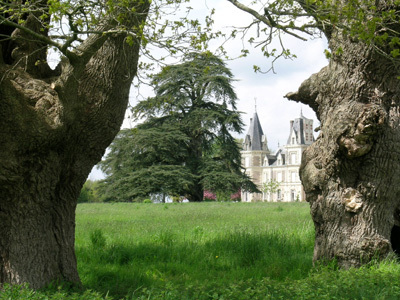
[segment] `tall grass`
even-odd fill
[[[338,270],[334,264],[322,267],[312,267],[314,232],[307,203],[216,203],[169,204],[79,204],[77,212],[76,247],[79,271],[85,290],[77,291],[60,288],[56,285],[43,291],[34,291],[18,287],[5,286],[0,294],[0,299],[33,299],[38,300],[81,299],[173,299],[314,299],[400,299],[400,264],[394,260],[373,263],[360,269]]]
[[[179,289],[186,289],[188,284],[205,286],[209,289],[225,286],[238,281],[268,277],[276,280],[305,278],[312,267],[313,235],[313,227],[310,219],[307,205],[299,203],[284,204],[244,203],[187,203],[183,204],[82,204],[78,206],[77,225],[77,253],[79,270],[82,280],[86,286],[120,297],[145,289],[164,288],[168,283]]]

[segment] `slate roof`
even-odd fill
[[[267,155],[266,156],[268,160],[268,165],[272,165],[275,164],[276,160],[277,162],[277,157],[278,156],[269,154]]]
[[[264,135],[258,116],[257,112],[255,112],[253,117],[251,120],[249,130],[246,136],[245,142],[250,142],[248,149],[249,150],[263,150],[263,143],[262,139]]]
[[[294,136],[296,139],[296,143],[299,144],[303,145],[306,144],[304,138],[304,121],[306,118],[301,114],[300,118],[296,118],[291,125],[294,132]],[[291,141],[292,135],[290,134],[287,141],[287,144],[291,144]]]

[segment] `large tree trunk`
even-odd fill
[[[191,189],[190,194],[189,192],[186,196],[190,202],[202,202],[203,200],[204,194],[204,190],[202,184],[196,182]]]
[[[287,98],[310,105],[316,112],[321,122],[321,131],[316,142],[305,151],[301,166],[300,173],[316,230],[314,256],[314,261],[320,261],[336,259],[341,267],[358,266],[375,258],[383,258],[392,252],[391,241],[392,228],[400,221],[396,212],[400,206],[400,185],[398,181],[400,177],[400,129],[400,94],[399,73],[388,58],[378,54],[370,47],[361,42],[352,41],[333,31],[329,38],[329,46],[334,54],[340,46],[344,49],[342,54],[333,55],[328,66],[304,82],[296,93],[287,94]],[[392,239],[395,244],[399,236],[393,236]]]
[[[0,283],[20,284],[26,282],[33,288],[42,287],[54,280],[61,280],[79,284],[79,279],[74,251],[75,211],[77,199],[81,188],[92,168],[102,157],[106,148],[119,130],[127,105],[131,82],[136,73],[141,32],[138,31],[133,47],[126,44],[126,34],[91,36],[81,45],[75,60],[64,61],[63,65],[53,77],[49,77],[49,68],[29,64],[29,59],[24,66],[20,57],[29,56],[32,49],[23,45],[24,39],[19,40],[12,53],[19,53],[10,61],[11,55],[5,60],[0,56],[0,211]],[[145,20],[149,3],[141,1],[131,1],[137,9],[128,26],[136,28]]]
[[[62,169],[69,167],[60,162],[59,155],[54,151],[50,151],[39,156],[30,157],[27,153],[18,158],[2,153],[2,157],[13,161],[14,168],[5,174],[3,171],[0,175],[8,178],[1,178],[0,225],[0,249],[1,253],[0,270],[0,282],[17,283],[29,282],[32,287],[40,287],[55,279],[66,280],[75,283],[79,282],[76,266],[76,260],[74,250],[75,214],[76,202],[71,200],[76,198],[79,192],[80,184],[68,180]]]

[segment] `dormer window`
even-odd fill
[[[292,137],[292,144],[295,144],[295,139],[296,138]]]

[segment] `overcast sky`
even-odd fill
[[[264,57],[259,49],[250,49],[250,53],[247,57],[229,61],[227,63],[236,79],[234,86],[239,99],[237,104],[238,110],[242,112],[242,118],[245,124],[244,132],[239,137],[243,137],[248,130],[250,119],[255,111],[255,98],[257,111],[264,133],[267,137],[269,148],[275,150],[281,145],[285,144],[289,133],[290,120],[299,117],[301,109],[304,116],[314,120],[314,127],[317,127],[319,123],[312,109],[305,105],[290,101],[284,98],[287,93],[296,91],[302,82],[328,64],[323,51],[327,48],[325,39],[316,39],[305,42],[289,37],[284,39],[286,47],[296,54],[297,58],[293,60],[280,59],[274,64],[276,74],[270,72],[266,74],[254,73],[252,65],[257,65],[266,69],[270,68],[272,60]],[[248,25],[252,19],[247,13],[241,11],[225,0],[192,0],[190,4],[194,9],[194,16],[203,20],[209,9],[215,8],[215,27],[227,31],[232,26]],[[225,45],[227,51],[232,57],[238,55],[242,46],[242,41],[238,39]],[[88,178],[92,180],[102,179],[104,175],[99,171],[94,169]],[[130,97],[130,103],[133,107],[137,101],[137,91],[132,89]],[[130,119],[126,118],[121,128],[131,128],[135,125]],[[144,96],[151,96],[151,91],[144,90],[140,92]]]

